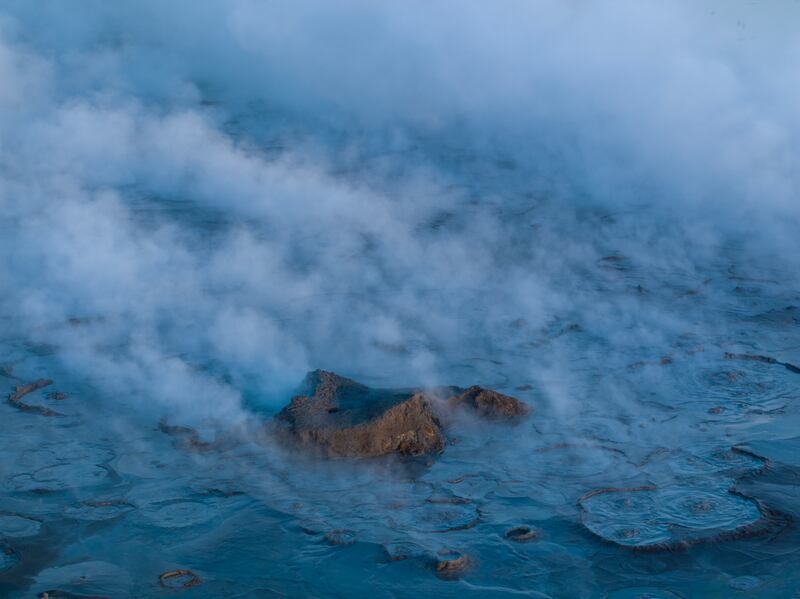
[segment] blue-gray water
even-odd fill
[[[27,598],[52,590],[50,597],[501,597],[797,597],[800,590],[800,371],[800,302],[798,60],[797,7],[793,3],[625,2],[606,7],[555,2],[376,5],[369,3],[127,2],[10,2],[0,7],[0,392],[44,378],[54,383],[0,408],[0,596]],[[445,453],[429,460],[320,460],[279,445],[262,427],[288,401],[307,370],[326,368],[378,388],[481,384],[521,398],[534,409],[530,418],[516,425],[464,420],[453,426]],[[470,565],[456,577],[436,572],[436,562],[465,555]],[[192,570],[201,583],[184,589],[189,576],[158,579],[173,570]],[[167,426],[193,427],[202,443],[193,444]]]

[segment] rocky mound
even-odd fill
[[[481,416],[498,419],[512,419],[524,416],[530,412],[528,406],[516,398],[477,386],[472,386],[462,393],[449,399],[448,403],[452,406],[469,408]]]
[[[467,408],[484,417],[509,419],[525,415],[529,411],[526,405],[514,398],[478,387],[466,389],[447,388],[450,399],[442,401],[442,389],[432,393],[421,391],[372,389],[334,373],[318,370],[308,374],[305,381],[305,393],[297,396],[276,416],[276,421],[282,429],[303,444],[315,447],[330,455],[345,457],[371,457],[392,454],[415,456],[439,453],[444,449],[446,441],[439,411],[457,406]]]
[[[335,456],[362,457],[378,456],[395,453],[405,455],[421,455],[441,452],[446,444],[441,425],[424,394],[372,390],[349,379],[324,371],[314,371],[307,376],[306,381],[310,394],[298,396],[278,414],[277,420],[285,424],[293,435],[304,443],[316,446]]]

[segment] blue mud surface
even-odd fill
[[[52,597],[186,597],[357,596],[392,597],[414,593],[427,596],[634,597],[793,597],[800,586],[800,535],[794,522],[800,511],[800,374],[778,363],[727,355],[728,351],[796,360],[800,312],[773,282],[748,280],[746,294],[728,268],[696,277],[714,280],[700,294],[676,297],[687,278],[679,273],[648,273],[662,288],[660,300],[688,312],[698,304],[726,325],[724,334],[678,334],[670,345],[609,352],[606,340],[591,335],[591,323],[554,322],[548,330],[525,331],[525,322],[510,326],[503,350],[453,363],[451,377],[490,383],[531,403],[534,416],[515,426],[470,422],[456,424],[444,454],[427,462],[320,460],[288,452],[258,432],[264,409],[232,433],[222,421],[197,433],[210,442],[193,446],[178,434],[167,434],[155,414],[104,394],[103,389],[76,379],[58,358],[59,349],[34,347],[23,339],[6,339],[0,348],[4,374],[0,381],[7,389],[46,376],[55,382],[23,398],[26,403],[59,412],[53,417],[0,403],[4,432],[0,439],[0,595],[23,598],[59,589]],[[537,393],[540,382],[516,375],[544,348],[564,357],[563,394],[584,399],[573,412]],[[643,275],[632,268],[598,271],[607,293],[634,293]],[[468,557],[464,570],[444,576],[436,564],[455,555]],[[163,573],[176,570],[192,571],[161,579]],[[55,399],[53,390],[66,392],[66,399]]]

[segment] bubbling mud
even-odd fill
[[[757,533],[756,525],[764,522],[767,518],[756,501],[731,492],[709,492],[689,487],[642,487],[627,489],[602,489],[588,494],[579,500],[582,511],[582,520],[587,529],[604,540],[627,548],[641,550],[665,550],[687,547],[694,544],[710,542],[726,538],[734,538]],[[766,523],[762,529],[767,531]]]
[[[11,538],[18,538],[34,536],[39,533],[41,526],[41,522],[37,520],[32,519],[13,514],[0,514],[0,536]]]
[[[108,520],[120,517],[135,509],[134,505],[126,500],[118,499],[110,499],[106,500],[87,500],[83,501],[78,504],[69,506],[64,509],[63,515],[68,518],[91,521],[101,521]]]

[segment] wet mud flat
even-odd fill
[[[617,442],[610,433],[625,417],[590,413],[569,430],[532,394],[524,401],[483,387],[379,390],[330,372],[310,372],[302,391],[271,419],[253,418],[245,435],[210,426],[211,433],[166,417],[118,435],[118,424],[105,427],[92,392],[64,384],[63,396],[50,395],[59,377],[10,382],[4,416],[12,427],[32,434],[3,438],[3,488],[0,497],[0,587],[7,597],[104,597],[265,595],[327,594],[315,581],[322,571],[336,593],[358,593],[365,581],[348,574],[356,569],[387,593],[410,580],[422,591],[450,596],[516,593],[555,597],[580,596],[636,597],[641,596],[692,597],[700,575],[707,594],[734,593],[738,596],[784,596],[798,581],[784,569],[794,561],[799,540],[794,522],[799,515],[797,438],[765,434],[763,407],[780,400],[786,406],[766,419],[795,418],[794,381],[795,372],[769,360],[735,358],[720,352],[717,359],[693,365],[691,354],[622,372],[664,371],[682,365],[692,370],[698,405],[688,421],[698,429],[693,443],[641,445]],[[750,416],[758,421],[750,441],[705,434],[711,426],[740,427]],[[675,422],[687,408],[668,410],[653,401],[644,422]],[[709,398],[728,408],[717,414],[704,408]],[[397,405],[409,410],[398,420]],[[42,409],[20,409],[20,403]]]
[[[623,323],[611,334],[586,313],[561,308],[540,322],[520,310],[499,313],[490,340],[479,330],[458,348],[442,348],[441,386],[421,386],[410,365],[431,345],[373,346],[382,367],[352,365],[352,371],[296,373],[300,389],[266,405],[257,396],[234,418],[202,418],[152,403],[146,393],[128,395],[104,380],[87,380],[68,367],[71,348],[22,337],[0,340],[0,382],[6,401],[0,403],[0,597],[162,597],[363,596],[393,597],[412,589],[421,596],[464,597],[794,597],[800,587],[800,449],[799,298],[766,269],[745,269],[726,260],[700,269],[645,268],[634,253],[610,248],[587,266],[574,296],[590,303],[609,297],[644,314],[667,315],[681,324],[651,337],[629,334],[642,323]],[[169,358],[233,387],[231,374],[204,354]],[[481,292],[457,290],[470,310],[487,303]],[[101,319],[75,320],[66,327],[105,327]],[[446,292],[430,291],[433,302]]]

